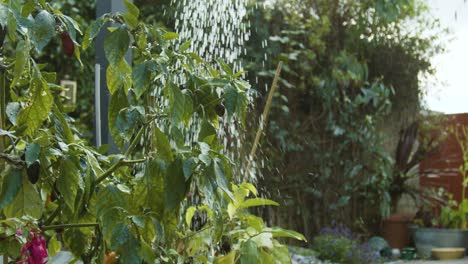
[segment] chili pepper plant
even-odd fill
[[[124,1],[128,12],[121,14],[106,14],[96,19],[84,32],[73,18],[55,9],[44,0],[0,0],[0,140],[0,253],[14,261],[42,264],[63,248],[85,263],[103,263],[106,254],[121,263],[206,263],[257,263],[290,262],[287,248],[277,240],[282,237],[304,240],[303,236],[295,232],[265,225],[261,218],[248,213],[248,207],[279,204],[259,197],[254,185],[240,180],[233,170],[233,162],[225,155],[217,133],[220,114],[232,122],[244,123],[250,85],[220,59],[215,64],[203,61],[196,54],[187,52],[190,42],[177,45],[178,34],[141,22],[139,9],[129,1]],[[63,107],[61,93],[64,88],[57,85],[56,74],[47,70],[52,61],[41,61],[42,50],[55,38],[62,40],[63,56],[72,56],[77,60],[91,46],[100,31],[109,31],[103,44],[109,65],[105,72],[110,95],[108,127],[121,153],[108,155],[103,148],[97,149],[84,140]],[[131,64],[123,58],[129,50],[134,58]]]

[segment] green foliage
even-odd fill
[[[312,244],[312,248],[320,259],[329,261],[333,263],[354,264],[368,263],[373,264],[383,263],[383,259],[380,257],[380,253],[371,248],[368,244],[361,244],[360,241],[348,235],[343,235],[338,232],[334,233],[329,233],[325,232],[314,237]]]
[[[232,162],[224,154],[216,132],[219,122],[215,106],[226,101],[229,115],[234,120],[243,121],[247,105],[246,93],[250,86],[220,60],[217,70],[183,48],[176,50],[173,44],[177,34],[141,22],[138,7],[125,0],[129,13],[104,15],[85,29],[83,48],[89,48],[100,30],[111,31],[104,43],[106,55],[111,64],[107,70],[107,82],[111,96],[108,126],[123,154],[107,156],[89,145],[81,137],[64,109],[60,95],[62,88],[56,84],[56,74],[47,71],[49,65],[37,63],[43,52],[55,44],[54,39],[65,29],[75,42],[81,31],[78,23],[43,1],[26,4],[0,1],[0,11],[12,14],[17,27],[9,37],[4,53],[0,53],[3,80],[0,93],[3,104],[2,113],[7,113],[9,120],[1,120],[0,157],[2,166],[0,204],[0,253],[17,261],[28,236],[14,235],[18,227],[27,231],[43,232],[49,240],[49,251],[51,255],[64,246],[85,263],[102,263],[106,253],[115,252],[121,263],[153,263],[156,259],[171,263],[232,263],[237,262],[254,263],[290,262],[287,248],[279,243],[278,238],[305,239],[300,233],[275,227],[267,227],[262,219],[248,213],[247,208],[278,204],[270,200],[257,197],[258,191],[249,183],[233,184]],[[124,55],[131,50],[134,61],[130,66],[124,59]],[[51,26],[51,18],[55,18],[53,30],[47,33],[41,29]],[[37,27],[42,27],[33,39],[29,34]],[[80,46],[76,42],[75,57],[80,58]],[[113,22],[114,28],[103,28],[106,21]],[[37,24],[23,22],[30,19],[32,13]],[[62,228],[61,239],[57,237]]]
[[[267,141],[263,146],[263,152],[269,154],[263,174],[269,176],[260,182],[269,190],[278,186],[281,197],[287,201],[289,212],[275,217],[281,221],[293,222],[309,237],[334,218],[350,224],[356,224],[361,216],[366,224],[379,226],[379,215],[385,216],[390,212],[392,199],[390,192],[393,181],[393,152],[397,143],[391,140],[398,136],[399,131],[419,115],[422,90],[417,76],[431,72],[429,58],[437,50],[432,37],[423,37],[418,31],[427,24],[418,22],[424,16],[424,7],[417,1],[382,1],[378,0],[360,1],[305,1],[286,0],[278,2],[270,9],[255,11],[250,22],[257,28],[250,43],[257,43],[268,38],[268,60],[264,63],[262,57],[249,58],[250,64],[248,70],[254,71],[264,65],[267,70],[273,69],[279,59],[285,63],[281,75],[279,92],[275,96]],[[248,48],[248,54],[263,54],[252,44]],[[404,29],[410,19],[415,29],[414,34]],[[272,78],[264,78],[259,81],[260,88],[269,83]],[[264,71],[261,76],[272,77],[273,71]],[[299,216],[291,220],[290,215]]]
[[[340,263],[346,263],[346,253],[351,252],[351,248],[356,246],[355,242],[347,238],[343,237],[339,237],[332,235],[320,235],[313,238],[313,250],[317,252],[319,257],[324,260],[329,260],[333,262]]]

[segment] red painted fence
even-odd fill
[[[446,140],[442,142],[438,151],[427,156],[420,164],[419,171],[420,169],[420,185],[427,187],[442,187],[454,195],[454,198],[459,201],[461,200],[462,190],[462,177],[459,172],[459,168],[462,163],[462,157],[461,150],[455,136],[453,134],[449,134]],[[464,113],[462,114],[448,115],[444,125],[447,127],[452,126],[468,126],[468,113]]]

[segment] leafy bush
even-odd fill
[[[85,31],[82,44],[75,37],[81,34],[80,24],[43,0],[25,2],[0,0],[0,29],[8,31],[6,39],[0,49],[0,215],[0,254],[17,261],[32,257],[45,258],[44,239],[48,241],[49,258],[65,247],[85,263],[103,263],[104,258],[118,257],[120,263],[154,263],[157,259],[169,263],[233,263],[239,260],[244,263],[290,263],[288,249],[277,240],[282,237],[306,240],[296,232],[274,227],[267,227],[261,218],[249,214],[248,208],[279,204],[270,200],[260,198],[255,187],[248,182],[236,183],[232,168],[233,162],[225,155],[216,131],[220,116],[215,107],[223,104],[229,121],[242,123],[247,107],[246,93],[251,86],[220,59],[217,69],[187,50],[189,42],[179,47],[173,44],[178,34],[140,21],[140,11],[132,2],[124,0],[128,13],[105,14],[90,24]],[[105,75],[110,96],[108,125],[121,154],[105,155],[82,138],[64,111],[60,94],[63,88],[56,84],[56,73],[47,71],[46,65],[38,63],[46,47],[65,34],[71,37],[63,47],[73,47],[73,55],[80,62],[81,52],[88,50],[101,29],[109,32],[104,42],[104,52],[110,64]],[[134,62],[130,65],[123,57],[131,50]],[[41,247],[30,247],[37,242]]]
[[[268,132],[269,142],[262,144],[263,152],[269,154],[263,174],[269,176],[260,182],[269,190],[277,187],[280,191],[271,193],[287,201],[287,209],[280,212],[268,211],[277,222],[295,226],[310,237],[333,219],[353,225],[361,217],[369,228],[379,228],[380,215],[389,215],[392,200],[391,189],[394,185],[393,158],[400,130],[407,127],[420,113],[420,96],[423,92],[419,76],[431,73],[430,58],[438,49],[434,37],[417,33],[428,25],[436,28],[437,24],[433,21],[425,22],[425,7],[421,1],[398,0],[394,1],[375,0],[357,1],[313,1],[279,0],[266,9],[257,11],[252,19],[252,24],[258,27],[251,39],[254,44],[268,38],[268,61],[263,62],[261,57],[252,59],[251,70],[262,68],[264,62],[266,70],[273,69],[278,60],[284,61],[279,91],[272,107],[272,117]],[[260,88],[271,81],[267,78],[260,78]],[[273,71],[265,71],[262,76],[271,76]],[[261,50],[249,54],[264,56]],[[410,31],[406,29],[408,21],[412,21]]]
[[[369,264],[376,263],[382,263],[379,253],[370,248],[367,243],[360,244],[360,240],[353,236],[350,230],[343,225],[340,224],[333,228],[323,228],[320,232],[313,240],[312,249],[318,253],[318,257],[323,260],[327,260],[335,263],[352,264],[360,264],[365,263]]]

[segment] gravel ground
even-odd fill
[[[292,254],[292,263],[295,264],[320,264],[325,263],[315,258],[317,257],[311,256],[304,256]]]

